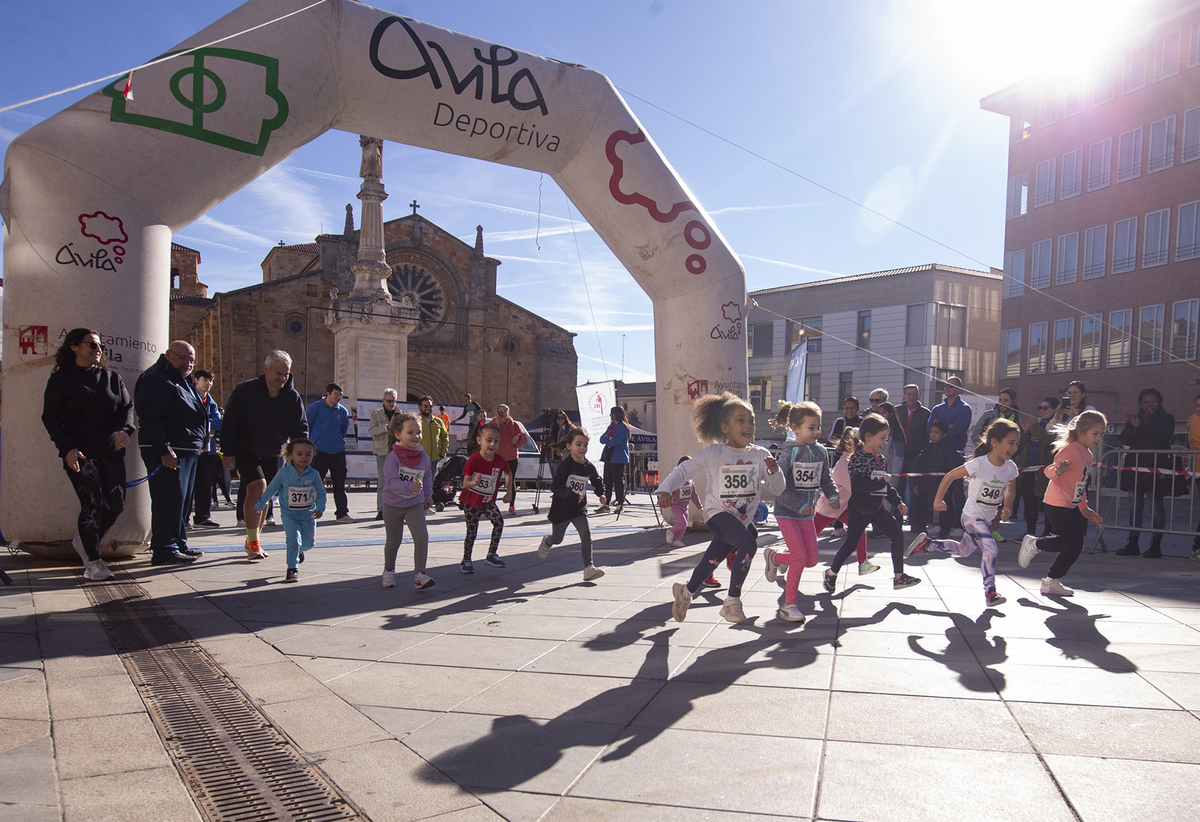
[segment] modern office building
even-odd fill
[[[1163,392],[1166,409],[1185,419],[1200,388],[1196,333],[1200,306],[1200,1],[1171,0],[1139,5],[1141,22],[1088,80],[1067,85],[1031,79],[982,99],[982,108],[1009,117],[1010,129],[999,382],[1016,387],[1022,396],[1061,395],[1071,380],[1084,381],[1092,404],[1109,415],[1134,411],[1140,389],[1153,386]]]

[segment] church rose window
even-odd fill
[[[388,287],[394,298],[399,300],[406,296],[410,297],[413,304],[419,311],[420,323],[414,333],[418,335],[430,333],[444,318],[446,310],[446,300],[438,280],[421,267],[406,264],[396,266],[387,281]]]

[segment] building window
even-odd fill
[[[1116,64],[1110,62],[1101,66],[1098,71],[1093,92],[1093,106],[1098,106],[1114,99],[1116,86],[1117,70]]]
[[[861,310],[858,312],[857,325],[857,344],[861,349],[870,350],[871,344],[871,334],[872,318],[870,310]]]
[[[304,338],[305,322],[304,324],[305,316],[304,312],[292,311],[285,314],[280,321],[280,326],[286,335],[294,339],[300,339]]]
[[[822,349],[822,340],[823,316],[814,316],[812,317],[802,317],[801,322],[808,340],[808,353],[813,354],[820,353]]]
[[[1069,234],[1061,235],[1058,239],[1058,248],[1057,269],[1055,279],[1056,286],[1075,282],[1077,278],[1079,257],[1079,232],[1074,232]]]
[[[1177,235],[1176,262],[1200,257],[1200,200],[1179,206],[1179,223]]]
[[[1085,230],[1083,280],[1087,280],[1105,276],[1106,272],[1107,226],[1099,226]]]
[[[1041,289],[1048,288],[1051,282],[1051,265],[1052,243],[1050,239],[1033,243],[1032,265],[1030,275],[1030,287]]]
[[[1142,128],[1140,127],[1124,133],[1119,136],[1117,164],[1117,181],[1121,182],[1139,177],[1141,173],[1142,145]]]
[[[1143,46],[1126,53],[1124,60],[1121,87],[1122,94],[1126,94],[1145,86],[1146,80],[1147,48]]]
[[[1114,228],[1114,252],[1112,270],[1114,274],[1135,270],[1136,264],[1136,251],[1137,217],[1132,217],[1124,220],[1116,221]]]
[[[802,338],[801,331],[801,324],[793,320],[789,319],[785,321],[785,332],[786,336],[785,351],[785,355],[790,355],[799,344]]]
[[[1137,364],[1142,365],[1162,363],[1162,356],[1164,309],[1164,305],[1160,304],[1153,306],[1145,306],[1140,309],[1138,332]]]
[[[1169,224],[1170,213],[1169,208],[1146,214],[1146,220],[1143,253],[1143,267],[1164,265],[1168,260]]]
[[[1003,332],[1004,345],[1001,375],[1002,379],[1015,379],[1021,377],[1022,329],[1012,329]]]
[[[966,347],[966,307],[960,306],[938,303],[935,306],[935,313],[934,344],[941,346],[954,347]]]
[[[1089,148],[1088,183],[1088,190],[1091,191],[1106,187],[1110,184],[1111,176],[1111,137],[1104,140],[1091,144]]]
[[[838,404],[841,405],[846,398],[853,395],[853,372],[839,372],[839,385]]]
[[[1176,31],[1157,39],[1155,43],[1153,70],[1152,79],[1156,82],[1179,73],[1180,64],[1180,32]]]
[[[1058,121],[1058,103],[1056,94],[1052,93],[1047,93],[1040,99],[1039,114],[1039,126],[1043,127],[1051,125]]]
[[[750,404],[757,411],[764,412],[768,412],[772,409],[771,392],[771,378],[767,377],[755,378],[750,380]]]
[[[1200,299],[1192,299],[1174,303],[1172,317],[1171,362],[1195,360],[1197,354],[1197,333],[1198,311],[1200,311]]]
[[[926,344],[926,304],[907,305],[906,332],[905,346],[922,346]]]
[[[1026,254],[1026,249],[1009,252],[1005,275],[1006,297],[1020,296],[1024,291]]]
[[[1050,159],[1037,163],[1034,203],[1035,207],[1053,203],[1055,198],[1056,159]]]
[[[1025,215],[1028,209],[1029,187],[1029,173],[1024,173],[1010,178],[1009,205],[1009,218],[1011,219]]]
[[[753,352],[754,336],[754,325],[748,324],[746,326],[746,334],[747,348],[748,352]]]
[[[1029,328],[1028,359],[1026,373],[1031,375],[1046,373],[1047,345],[1047,322],[1030,324]]]
[[[1181,162],[1189,162],[1200,158],[1200,108],[1195,108],[1185,112],[1185,117],[1183,137],[1181,152]]]
[[[1060,186],[1060,197],[1064,199],[1078,195],[1082,192],[1083,170],[1083,149],[1081,148],[1064,154],[1062,158],[1062,174]]]
[[[1132,312],[1129,308],[1124,310],[1109,312],[1109,341],[1107,359],[1107,368],[1124,367],[1130,365],[1131,347],[1131,334]]]
[[[805,377],[804,396],[806,400],[816,402],[818,401],[820,394],[820,372],[806,371]]]
[[[1151,124],[1148,170],[1151,173],[1172,167],[1174,163],[1175,137],[1175,115],[1162,119]]]
[[[1081,316],[1080,337],[1079,370],[1099,369],[1100,365],[1101,335],[1102,329],[1102,315],[1096,314]]]
[[[752,357],[769,357],[773,355],[773,336],[774,322],[758,323],[752,326],[753,343],[752,352]]]
[[[1190,23],[1189,32],[1188,56],[1187,63],[1189,69],[1200,65],[1200,21]]]
[[[1081,113],[1085,108],[1085,93],[1083,89],[1076,88],[1072,88],[1065,91],[1063,95],[1063,117],[1070,117]]]
[[[1072,370],[1072,358],[1074,347],[1074,318],[1055,320],[1054,327],[1053,354],[1052,359],[1052,371],[1057,372],[1066,372]]]

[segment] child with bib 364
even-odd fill
[[[280,512],[286,540],[286,568],[285,583],[298,583],[298,564],[304,561],[305,551],[312,549],[315,532],[315,519],[322,517],[326,504],[326,493],[321,476],[310,466],[316,451],[314,444],[308,439],[296,438],[289,441],[284,452],[285,464],[276,474],[255,504],[256,510],[263,511],[277,493],[281,498]]]

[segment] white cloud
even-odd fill
[[[775,260],[744,254],[739,254],[740,259],[751,260],[768,264],[775,265],[791,269],[804,271],[822,275],[837,277],[845,276],[844,272],[835,272],[783,261]]]
[[[219,221],[208,215],[204,215],[197,219],[192,225],[205,227],[253,245],[265,256],[266,252],[274,243],[270,240],[264,237],[245,230],[245,229]]]
[[[822,204],[815,202],[803,202],[790,204],[755,206],[731,206],[707,212],[711,216],[743,212],[755,212],[810,208]]]
[[[241,254],[251,253],[245,249],[232,246],[206,239],[184,234],[175,234],[173,240],[186,244],[206,246]]]

